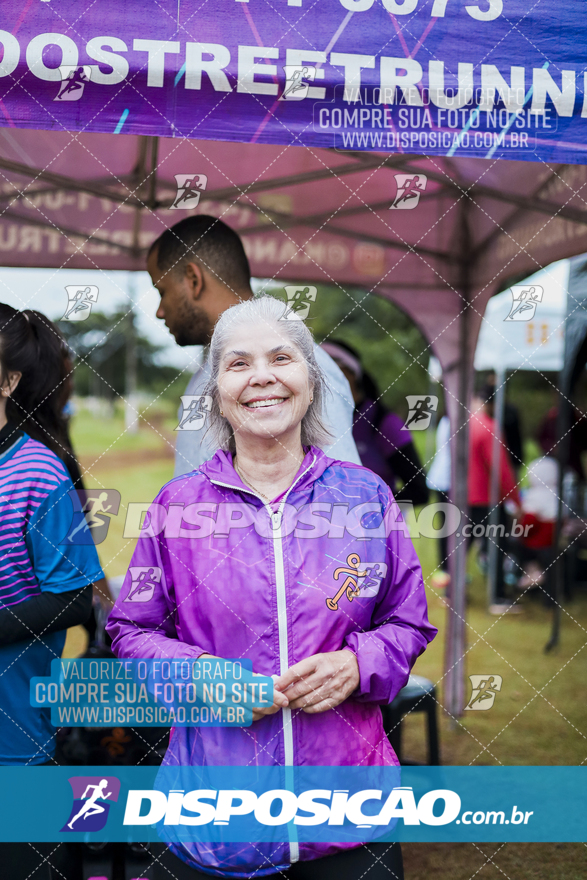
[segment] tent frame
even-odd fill
[[[450,499],[463,512],[467,510],[468,429],[472,371],[472,349],[487,298],[514,277],[527,277],[529,268],[584,250],[580,227],[587,227],[587,209],[569,203],[580,194],[574,176],[565,180],[566,165],[546,166],[537,186],[535,172],[520,176],[514,162],[507,162],[504,189],[478,182],[486,176],[469,160],[444,157],[435,163],[421,155],[372,153],[318,148],[309,150],[316,162],[294,160],[295,172],[284,175],[284,162],[274,177],[262,180],[262,173],[251,175],[252,183],[235,184],[205,191],[204,199],[246,208],[248,223],[255,215],[260,219],[238,229],[243,238],[273,234],[278,247],[280,238],[293,240],[293,247],[303,251],[301,229],[313,230],[310,241],[322,230],[334,239],[371,244],[381,248],[391,271],[374,279],[370,289],[393,300],[412,319],[443,366],[443,382],[449,392],[448,407],[451,420],[453,480]],[[90,264],[93,257],[83,254],[83,244],[92,242],[108,248],[103,264],[135,271],[143,268],[147,235],[152,211],[169,208],[177,186],[159,172],[182,142],[141,134],[124,154],[123,174],[84,178],[82,161],[79,178],[39,168],[39,153],[25,165],[26,152],[7,130],[10,159],[0,157],[0,173],[4,173],[5,190],[0,196],[3,218],[23,227],[38,227],[68,238]],[[382,170],[375,183],[390,180],[385,171],[424,175],[434,184],[419,196],[451,230],[449,235],[421,227],[412,244],[386,222],[383,236],[371,218],[384,219],[391,202],[381,200],[381,186],[366,186],[369,197],[332,212],[316,211],[312,199],[299,195],[304,208],[298,215],[256,204],[252,195],[322,182],[331,202],[336,193],[327,183],[349,175],[362,175],[361,185]],[[466,542],[453,536],[449,545],[452,585],[448,593],[447,644],[445,655],[445,707],[454,719],[464,708]],[[132,209],[122,222],[126,224],[124,236],[107,238],[102,229],[85,232],[83,221],[77,229],[58,209],[53,219],[33,203],[34,197],[63,192],[83,193],[112,203],[111,216],[122,206]],[[528,216],[540,231],[552,225],[565,242],[550,259],[547,240],[546,249],[517,243],[517,228],[523,237]],[[295,261],[288,260],[276,270],[276,261],[259,256],[256,267],[268,273],[262,277],[299,278]],[[345,245],[350,270],[346,284],[369,289],[369,272],[352,265],[353,247]],[[500,239],[513,238],[515,254],[495,269],[490,258]],[[339,277],[315,263],[299,277]],[[422,271],[414,273],[403,262],[403,255],[419,257]],[[73,134],[70,145],[83,156],[85,133]],[[569,188],[558,203],[548,196],[559,183]],[[431,292],[439,298],[435,314],[427,310]],[[54,163],[62,172],[71,170],[64,157]],[[561,227],[561,220],[573,225],[574,234]],[[18,204],[30,197],[26,212]],[[26,180],[22,187],[13,181],[15,176]],[[442,315],[437,334],[436,314]],[[77,265],[75,258],[61,265]],[[206,147],[198,149],[199,155],[206,155]],[[514,191],[525,186],[526,194]],[[392,251],[402,256],[392,260]],[[47,265],[54,265],[46,253]]]
[[[131,174],[122,176],[113,181],[104,178],[84,181],[0,157],[0,169],[48,185],[0,195],[0,206],[31,196],[64,191],[82,192],[136,208],[139,214],[145,209],[169,208],[173,198],[157,198],[157,163],[159,136],[139,136],[135,167]],[[532,197],[500,190],[477,183],[468,187],[454,177],[427,168],[425,172],[427,177],[439,184],[441,188],[423,199],[438,198],[446,194],[457,195],[473,204],[481,197],[516,206],[517,210],[472,251],[472,261],[477,260],[505,228],[515,220],[520,211],[536,212],[565,219],[574,223],[587,224],[587,211],[556,203],[538,196],[560,171],[554,171]],[[372,169],[386,168],[416,174],[424,171],[413,163],[420,157],[403,155],[384,158],[378,154],[346,150],[343,155],[356,160],[351,163],[252,183],[245,188],[233,186],[205,192],[208,199],[219,200],[233,199],[284,187],[316,182],[334,176],[339,177]],[[355,239],[356,231],[329,222],[330,212],[298,216],[285,214],[248,204],[249,209],[269,217],[283,229],[296,226],[327,228],[330,233]],[[458,265],[465,263],[462,251],[452,254],[417,245],[410,245],[369,234],[361,236],[366,242]],[[8,206],[2,215],[16,221],[54,230],[70,237],[79,238],[80,232],[51,222],[25,216]],[[82,236],[87,240],[108,245],[139,260],[145,250],[138,245],[139,226],[135,229],[134,244],[130,246],[89,233]],[[389,199],[337,211],[337,219],[367,212],[376,212],[389,206]],[[241,230],[243,236],[267,231],[266,225],[258,225]],[[126,193],[119,190],[126,187]]]

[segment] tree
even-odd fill
[[[75,393],[81,396],[97,396],[112,399],[125,394],[126,359],[128,355],[127,339],[128,325],[128,310],[122,309],[110,315],[95,311],[83,322],[61,321],[59,326],[75,356],[74,369],[74,383]],[[139,390],[161,393],[180,376],[180,371],[174,367],[158,365],[157,356],[162,348],[137,332],[136,339],[137,378]]]
[[[312,331],[317,343],[327,339],[344,341],[354,347],[360,354],[364,369],[372,375],[380,391],[383,402],[403,416],[407,416],[406,395],[425,393],[429,390],[428,367],[430,352],[429,346],[411,319],[389,300],[356,288],[342,288],[333,286],[319,286],[315,302],[311,304],[306,324]],[[269,287],[266,292],[285,300],[286,296],[282,287]]]

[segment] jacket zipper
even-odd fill
[[[243,490],[260,499],[269,514],[272,525],[274,553],[278,620],[278,631],[280,675],[284,674],[289,667],[288,646],[287,613],[282,533],[282,517],[285,504],[290,493],[296,484],[312,469],[316,460],[315,455],[313,461],[299,476],[289,488],[283,498],[276,512],[256,493],[247,489]],[[285,767],[293,767],[294,763],[293,731],[292,724],[291,709],[282,709],[283,726]],[[297,840],[290,839],[290,864],[299,861],[299,845]],[[237,491],[242,492],[242,488],[212,480],[214,484]]]

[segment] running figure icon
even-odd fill
[[[412,210],[418,205],[421,197],[427,186],[427,177],[423,174],[407,174],[403,173],[394,175],[397,189],[396,195],[390,207],[392,209]]]
[[[175,429],[176,431],[196,431],[200,430],[204,427],[207,415],[212,410],[212,397],[209,395],[181,395],[181,402],[182,408],[179,423]]]
[[[105,514],[112,509],[112,504],[104,507],[104,503],[108,498],[108,492],[103,492],[96,498],[88,498],[82,508],[82,511],[87,510],[86,516],[81,521],[71,534],[67,538],[72,543],[75,535],[82,529],[88,529],[97,528],[104,525],[104,521],[97,516],[101,513]]]
[[[62,320],[68,319],[72,313],[74,313],[91,308],[92,301],[86,298],[92,293],[90,287],[86,287],[84,290],[80,290],[75,294],[73,299]]]
[[[298,101],[303,100],[309,96],[311,87],[310,83],[314,82],[320,72],[317,68],[305,65],[301,66],[291,65],[284,65],[283,69],[285,77],[284,89],[278,100],[281,101]]]
[[[83,806],[76,815],[72,818],[67,827],[73,830],[73,824],[83,816],[84,820],[91,816],[104,812],[105,808],[96,801],[100,799],[105,800],[112,796],[112,792],[106,792],[105,790],[108,786],[108,780],[102,779],[100,783],[96,785],[88,784],[81,799],[87,799]],[[88,792],[92,789],[93,793],[88,797]]]
[[[419,178],[417,175],[405,182],[403,191],[397,196],[394,202],[394,206],[419,197],[421,190],[419,186]]]
[[[289,85],[283,93],[282,99],[295,92],[305,88],[305,84],[301,81],[303,77],[307,76],[309,71],[309,67],[304,67],[300,70],[294,71]]]
[[[468,676],[471,682],[472,692],[471,697],[464,710],[488,710],[493,706],[496,696],[502,690],[502,677],[499,675],[482,675],[477,674]]]
[[[507,321],[527,321],[532,320],[535,314],[537,306],[542,300],[544,291],[542,287],[536,286],[524,287],[518,286],[511,289],[512,293],[512,305],[508,314],[504,320]]]
[[[438,399],[436,396],[414,395],[408,395],[406,399],[407,400],[409,409],[408,416],[404,425],[404,429],[420,430],[424,430],[429,426],[433,413],[436,412],[438,405]]]
[[[161,570],[152,567],[147,570],[142,571],[133,579],[131,588],[125,601],[144,601],[141,595],[148,592],[152,594],[156,585],[160,579],[161,574]]]
[[[83,65],[71,70],[63,81],[62,86],[55,100],[63,100],[66,95],[84,89],[85,85],[90,81],[84,70]]]
[[[192,173],[190,174],[178,174],[174,175],[177,189],[176,195],[169,209],[191,209],[196,207],[199,203],[201,193],[207,188],[207,176],[203,174]]]
[[[498,692],[495,688],[493,675],[488,677],[488,678],[481,681],[478,686],[478,693],[470,701],[468,705],[470,707],[476,703],[484,700],[491,699]]]
[[[185,182],[183,190],[178,195],[174,204],[174,207],[179,207],[183,202],[193,198],[199,198],[200,194],[200,190],[194,185],[194,179],[190,178]]]

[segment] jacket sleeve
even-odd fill
[[[89,618],[92,608],[92,584],[74,590],[54,593],[50,591],[42,592],[12,607],[0,609],[0,648],[25,640],[29,640],[37,636],[43,636],[85,623]]]
[[[398,505],[392,499],[385,515],[387,574],[380,588],[369,631],[358,631],[348,634],[344,645],[356,655],[359,667],[360,683],[352,699],[389,704],[407,682],[411,669],[417,658],[437,634],[437,629],[428,622],[427,604],[420,564]]]
[[[146,659],[175,658],[197,659],[206,650],[179,640],[175,623],[175,604],[172,600],[173,590],[166,575],[166,562],[167,550],[164,539],[144,535],[139,538],[118,598],[109,616],[106,629],[112,640],[112,649],[117,657]]]

